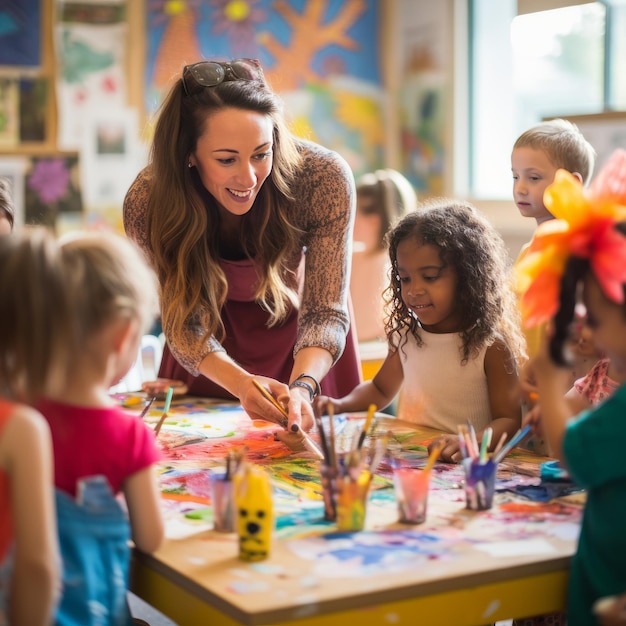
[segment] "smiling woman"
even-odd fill
[[[347,297],[355,196],[352,172],[340,155],[312,143],[297,139],[287,131],[279,98],[268,86],[257,60],[239,59],[228,62],[202,61],[186,67],[164,101],[155,130],[150,163],[131,186],[124,203],[125,231],[147,251],[157,272],[161,287],[161,315],[167,343],[160,371],[162,377],[184,380],[193,395],[238,398],[251,417],[280,418],[279,410],[258,391],[257,381],[289,409],[289,427],[300,424],[307,429],[313,424],[312,401],[322,388],[333,395],[345,393],[360,381],[360,368],[350,326]]]

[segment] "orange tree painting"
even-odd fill
[[[336,150],[345,157],[356,174],[383,166],[383,96],[379,68],[379,9],[377,0],[148,0],[146,29],[149,49],[146,82],[146,108],[150,114],[154,113],[171,82],[179,76],[184,65],[205,58],[225,59],[244,57],[258,58],[272,87],[283,97],[295,133]]]

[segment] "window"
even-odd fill
[[[470,121],[469,126],[470,160],[469,183],[471,195],[478,199],[502,199],[511,197],[510,151],[516,138],[523,131],[547,117],[600,113],[607,110],[626,110],[626,74],[622,71],[626,61],[626,42],[621,34],[626,31],[626,0],[610,0],[594,2],[556,2],[559,8],[530,12],[523,9],[537,3],[529,0],[471,0],[469,13],[470,29]],[[552,3],[545,1],[539,4],[549,7]]]

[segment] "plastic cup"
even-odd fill
[[[466,507],[471,510],[486,510],[492,507],[495,488],[495,481],[497,469],[497,464],[490,459],[482,463],[475,459],[468,459],[463,460],[463,465],[465,472],[465,483]]]
[[[213,529],[219,532],[235,532],[235,516],[234,493],[233,481],[225,478],[225,472],[216,472],[211,474],[210,484],[213,513]]]
[[[371,481],[371,475],[369,471],[363,470],[356,479],[347,475],[338,477],[336,480],[337,497],[336,502],[336,521],[338,530],[351,532],[363,530],[365,523],[366,511]]]
[[[399,467],[393,469],[393,478],[400,522],[408,524],[419,524],[425,521],[427,513],[427,507],[430,478],[430,472],[425,472],[421,469],[409,467]]]

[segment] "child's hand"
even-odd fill
[[[528,411],[524,417],[522,423],[522,427],[529,425],[531,426],[533,434],[542,437],[543,436],[543,432],[541,420],[542,415],[541,410],[541,406],[537,403],[533,408]]]
[[[313,410],[316,415],[327,415],[329,407],[332,404],[333,413],[338,413],[342,411],[339,409],[337,400],[328,396],[321,395],[314,399],[313,406]]]
[[[621,595],[601,598],[594,603],[593,611],[597,618],[598,622],[601,626],[626,626],[626,594]]]
[[[428,446],[428,450],[429,456],[435,445],[443,445],[439,456],[439,460],[450,463],[459,463],[462,459],[462,454],[460,450],[460,446],[458,436],[450,435],[443,435],[433,440]]]

